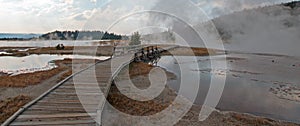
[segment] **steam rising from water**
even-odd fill
[[[280,5],[276,5],[274,6],[268,7],[236,13],[218,18],[213,20],[217,28],[220,32],[223,40],[227,42],[225,45],[228,50],[237,50],[245,52],[254,52],[271,53],[288,55],[295,56],[300,56],[300,51],[298,48],[300,45],[299,41],[300,39],[300,8],[292,9],[288,7]]]
[[[218,0],[208,1],[192,0],[200,7],[204,7],[203,11],[194,8],[185,3],[189,1],[181,0],[174,1],[172,0],[159,0],[152,9],[152,10],[164,12],[175,15],[180,19],[182,19],[187,22],[182,22],[172,19],[168,16],[154,13],[150,13],[148,24],[163,24],[162,27],[166,27],[171,29],[182,37],[185,38],[189,45],[204,47],[203,41],[198,39],[190,32],[192,27],[197,31],[207,31],[206,37],[209,37],[209,32],[213,32],[214,26],[208,25],[207,20],[213,17],[219,17],[212,20],[221,36],[221,38],[225,43],[226,50],[236,50],[245,52],[260,53],[272,53],[296,56],[300,56],[300,50],[297,49],[300,45],[298,42],[300,38],[300,8],[292,9],[282,5],[272,5],[277,4],[290,1],[291,0],[238,0],[224,1]],[[210,9],[205,9],[206,5],[203,3],[210,3],[212,7],[211,11],[206,11]],[[183,40],[178,36],[176,42],[179,43]],[[244,9],[254,9],[252,10],[247,10],[241,11]],[[203,14],[204,11],[209,17]],[[236,11],[240,11],[242,12],[232,13]],[[212,43],[215,44],[221,44],[219,43]],[[212,37],[212,42],[214,38]],[[261,7],[266,6],[268,7]]]

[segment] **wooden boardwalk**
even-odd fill
[[[61,82],[30,103],[24,106],[4,123],[1,125],[23,126],[46,125],[93,125],[101,124],[101,114],[103,108],[113,79],[119,72],[122,68],[130,63],[134,58],[132,54],[128,54],[121,56],[117,57],[104,61],[99,62],[95,64],[91,64],[91,66],[72,75]],[[175,48],[175,46],[167,48],[168,49]]]

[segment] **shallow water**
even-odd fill
[[[57,60],[62,60],[66,58],[75,59],[93,59],[104,60],[110,57],[98,57],[94,56],[74,55],[54,55],[44,54],[42,55],[31,55],[23,57],[4,56],[0,57],[0,72],[7,73],[13,75],[15,75],[23,73],[29,73],[38,71],[49,70],[55,68],[56,66],[55,64],[50,61]]]
[[[0,50],[0,54],[3,54],[8,55],[13,53],[1,52]]]
[[[106,41],[102,40],[78,40],[74,41],[70,40],[47,40],[43,41],[0,41],[0,47],[54,47],[59,44],[64,44],[66,46],[101,46],[106,45]]]
[[[249,113],[260,116],[263,116],[276,119],[300,123],[300,102],[292,99],[285,99],[278,97],[270,91],[273,88],[277,88],[283,85],[286,85],[292,87],[300,87],[300,81],[299,77],[300,73],[300,59],[293,57],[264,55],[244,54],[235,54],[237,53],[227,55],[227,61],[221,56],[212,56],[210,61],[210,57],[197,57],[193,60],[195,57],[183,56],[176,57],[177,61],[172,57],[168,56],[164,57],[159,61],[158,65],[167,69],[168,70],[177,74],[178,78],[177,80],[171,81],[170,86],[178,91],[181,88],[190,88],[190,91],[185,91],[180,94],[190,99],[193,95],[194,87],[188,87],[189,83],[193,82],[195,77],[199,75],[195,72],[200,72],[200,79],[199,90],[197,90],[198,94],[194,103],[199,105],[203,104],[210,85],[210,80],[212,75],[216,74],[219,76],[224,76],[226,79],[225,87],[221,99],[216,109],[227,111],[235,111],[245,113]],[[211,66],[211,60],[218,62],[226,61],[228,67],[225,69],[221,66],[216,66],[216,70],[210,70]],[[183,76],[188,79],[180,85],[181,76]],[[181,66],[182,71],[179,70]]]

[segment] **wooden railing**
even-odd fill
[[[138,45],[134,46],[118,46],[114,48],[114,55],[112,56],[120,56],[125,55],[131,53],[129,54],[133,54],[137,52],[141,49],[145,47],[144,45]]]

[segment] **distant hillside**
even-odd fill
[[[291,8],[292,9],[300,7],[300,1],[291,1],[293,2],[286,3],[282,5],[287,6]]]
[[[128,39],[128,37],[126,36],[119,35],[112,33],[105,32],[99,31],[56,31],[41,35],[38,39],[43,40],[113,40]]]
[[[39,34],[27,34],[13,33],[0,33],[0,39],[28,39],[38,37],[41,35]]]
[[[51,32],[44,34],[22,34],[4,33],[0,33],[0,40],[11,40],[15,41],[32,40],[122,40],[128,40],[129,38],[128,36],[122,35],[117,35],[117,34],[100,31],[53,31],[55,32]]]

